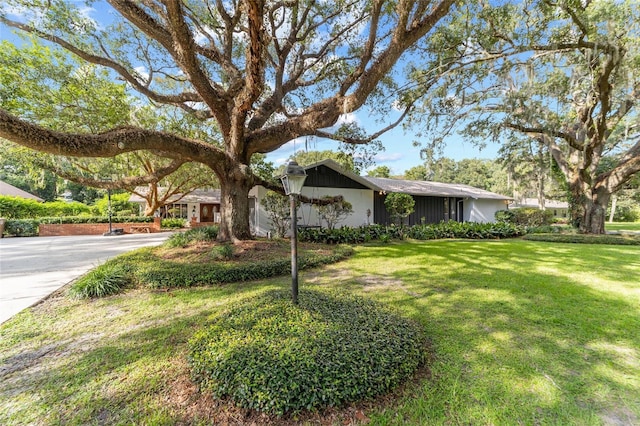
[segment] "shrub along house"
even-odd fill
[[[387,194],[394,192],[410,194],[415,200],[415,210],[404,222],[409,225],[447,221],[493,222],[495,211],[506,209],[512,198],[466,185],[419,181],[364,177],[344,169],[335,161],[328,159],[305,167],[307,177],[301,194],[310,198],[317,199],[327,196],[341,195],[352,205],[353,213],[336,225],[355,227],[370,224],[392,224],[391,218],[384,205]],[[220,190],[197,190],[185,195],[177,193],[159,213],[161,217],[179,217],[198,223],[217,224],[220,220]],[[266,236],[271,230],[271,223],[260,201],[268,192],[263,186],[256,186],[249,192],[250,222],[253,235]],[[310,204],[302,204],[298,211],[298,227],[320,227],[326,225],[318,213],[318,209]],[[132,195],[129,201],[139,203],[143,211],[145,202],[142,197]],[[144,187],[135,191],[145,191]]]
[[[342,195],[346,201],[352,204],[353,213],[337,226],[359,226],[369,224],[392,224],[384,203],[387,194],[394,192],[410,194],[415,200],[415,210],[404,222],[409,225],[455,220],[461,222],[493,222],[496,211],[506,209],[512,198],[466,185],[433,182],[364,177],[345,170],[333,160],[328,159],[305,167],[307,178],[301,194],[314,199],[330,196]],[[255,187],[249,194],[258,201],[252,203],[253,208],[251,222],[257,235],[265,235],[270,229],[270,223],[259,201],[268,192],[262,187]],[[303,204],[298,210],[298,226],[325,226],[318,212],[317,208],[309,204]]]

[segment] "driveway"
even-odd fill
[[[158,245],[171,235],[171,233],[153,233],[116,236],[81,236],[0,238],[0,324],[24,309],[31,306],[92,268],[117,255],[140,247]]]

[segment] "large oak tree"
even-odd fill
[[[46,0],[8,0],[0,8],[0,22],[4,25],[46,40],[87,62],[105,68],[137,92],[139,98],[157,105],[170,105],[209,125],[212,132],[220,136],[217,144],[182,136],[173,132],[136,126],[118,128],[97,134],[56,132],[0,109],[0,137],[42,152],[79,157],[108,157],[139,150],[151,150],[178,161],[192,161],[208,165],[219,179],[222,192],[220,239],[250,239],[248,197],[249,188],[263,181],[251,171],[250,162],[254,154],[271,152],[290,140],[307,135],[332,138],[349,143],[363,143],[374,139],[378,134],[356,139],[329,130],[342,115],[356,111],[374,98],[385,84],[392,84],[391,74],[404,53],[414,47],[450,13],[454,0],[347,0],[325,1],[306,0],[276,1],[267,0],[155,1],[108,0],[108,6],[114,13],[112,22],[95,22],[84,14],[78,3]],[[375,102],[378,112],[388,112],[388,103]]]
[[[640,9],[636,1],[540,0],[532,2],[512,3],[493,7],[488,5],[478,13],[474,25],[445,28],[439,36],[454,46],[464,46],[456,50],[467,66],[461,66],[438,91],[431,90],[421,112],[446,131],[455,128],[455,121],[462,119],[466,126],[466,136],[483,140],[494,137],[498,140],[507,133],[524,135],[543,145],[566,180],[574,223],[585,233],[604,233],[605,212],[612,194],[621,189],[640,169],[640,127],[639,122],[640,80]],[[605,171],[598,166],[604,156],[615,154],[617,162]],[[439,61],[450,61],[445,49]]]

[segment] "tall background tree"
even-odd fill
[[[170,128],[185,135],[206,133],[193,122],[164,110],[161,115],[156,108],[135,106],[135,100],[127,95],[124,84],[112,81],[106,73],[93,66],[84,64],[47,47],[33,39],[18,47],[7,41],[0,41],[0,106],[12,113],[30,117],[33,121],[61,131],[81,131],[96,133],[131,122],[141,122],[148,127]],[[165,159],[147,150],[123,154],[110,159],[90,158],[77,158],[33,151],[6,141],[0,141],[3,153],[1,158],[4,176],[24,189],[44,196],[45,200],[52,201],[64,190],[63,179],[77,183],[71,188],[82,201],[91,201],[99,195],[86,188],[124,189],[134,193],[137,185],[146,185],[149,190],[143,193],[148,202],[147,213],[151,214],[168,199],[178,193],[185,193],[205,184],[209,186],[216,184],[210,172],[203,170],[204,166],[186,165],[184,161]],[[158,185],[164,185],[165,189],[159,192]]]
[[[541,0],[495,6],[486,5],[476,16],[475,25],[466,25],[464,20],[440,31],[439,38],[448,40],[453,48],[443,50],[438,60],[444,63],[455,60],[462,63],[437,90],[430,90],[419,112],[428,118],[428,125],[449,132],[461,118],[466,122],[465,136],[485,141],[492,138],[497,141],[509,133],[523,135],[542,145],[549,152],[566,183],[574,223],[584,233],[603,233],[605,214],[611,195],[622,188],[640,169],[640,131],[638,111],[640,95],[640,5],[634,1],[615,1]],[[598,167],[603,156],[616,153],[617,162],[605,171]],[[415,73],[418,82],[421,74]]]
[[[217,135],[217,143],[181,135],[169,130],[136,125],[114,129],[98,134],[54,131],[24,115],[0,111],[0,137],[40,151],[78,157],[109,157],[139,150],[153,150],[175,160],[201,162],[212,169],[221,184],[221,224],[219,238],[229,240],[250,238],[248,192],[253,185],[263,181],[251,171],[250,163],[253,154],[270,152],[296,137],[314,135],[353,144],[366,143],[376,139],[379,134],[398,124],[411,105],[401,99],[395,104],[405,111],[398,119],[367,135],[343,129],[330,131],[342,115],[357,111],[368,103],[370,114],[386,114],[393,99],[384,96],[384,89],[395,87],[392,78],[397,63],[408,50],[418,48],[424,38],[449,16],[454,0],[424,1],[340,0],[331,2],[243,0],[235,2],[205,1],[146,1],[112,0],[108,2],[111,21],[98,23],[87,16],[82,2],[64,2],[9,0],[0,5],[0,22],[4,25],[45,40],[88,63],[106,70],[126,82],[128,89],[136,92],[139,100],[180,109],[183,114],[207,124],[211,134]]]

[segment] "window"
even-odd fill
[[[160,210],[162,218],[188,218],[188,208],[187,204],[178,203],[174,204],[170,204],[163,206]]]

